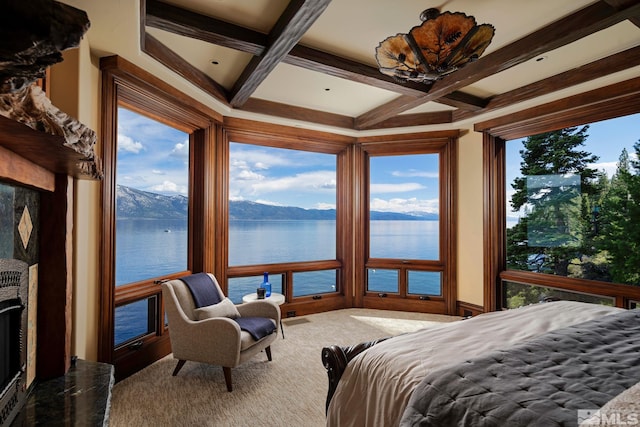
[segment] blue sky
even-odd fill
[[[230,150],[230,200],[246,200],[267,204],[322,209],[336,208],[336,155],[305,152],[295,150],[275,148],[238,143],[232,143]],[[421,156],[402,156],[376,157],[372,158],[371,177],[371,206],[373,210],[399,212],[437,212],[438,172],[437,155],[423,155]]]
[[[187,196],[188,190],[188,134],[122,108],[118,109],[118,119],[117,184],[155,193],[171,195],[179,194]]]
[[[251,201],[276,205],[323,209],[336,208],[336,159],[334,155],[232,143],[230,171],[230,199]],[[122,185],[167,195],[177,194],[188,195],[188,134],[121,108],[119,109],[117,182]],[[436,155],[376,156],[371,158],[371,209],[381,211],[404,212],[438,212],[438,159]],[[633,144],[640,139],[640,114],[590,124],[586,149],[601,157],[594,167],[612,174],[623,147],[633,154]],[[510,184],[519,173],[519,150],[522,145],[515,140],[507,143],[507,195],[513,194]],[[508,209],[508,216],[518,217]]]
[[[640,113],[623,117],[593,123],[589,125],[587,141],[582,149],[591,152],[599,157],[598,161],[591,166],[599,170],[604,170],[610,178],[615,172],[618,160],[623,149],[626,148],[630,156],[634,159],[635,153],[633,146],[640,138]],[[514,179],[520,175],[520,167],[521,157],[518,151],[522,149],[522,140],[507,141],[507,168],[506,172],[507,194],[507,213],[508,221],[512,223],[517,220],[519,214],[512,212],[511,207],[508,201],[514,192],[511,185]]]
[[[236,143],[232,143],[230,151],[230,183],[229,194],[231,200],[244,200],[274,205],[321,209],[330,209],[336,206],[336,155]],[[168,195],[182,194],[186,196],[188,192],[188,135],[182,132],[127,110],[119,108],[117,183],[123,185],[146,191]],[[372,157],[371,180],[371,206],[373,210],[399,212],[438,212],[438,159],[436,155],[414,155],[408,156]]]
[[[308,152],[238,143],[231,143],[230,152],[229,200],[243,200],[272,205],[324,209],[335,208],[336,200],[336,155]]]
[[[439,214],[439,156],[434,154],[370,157],[370,209],[377,211],[400,212],[407,213],[418,212]]]

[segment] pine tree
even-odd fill
[[[570,261],[594,250],[593,246],[589,240],[585,238],[585,232],[590,229],[593,198],[597,198],[601,190],[600,179],[602,174],[588,166],[598,161],[598,156],[580,149],[588,137],[588,126],[584,126],[579,130],[575,127],[567,128],[528,137],[524,143],[524,149],[520,151],[522,157],[521,170],[522,177],[516,178],[512,185],[515,192],[511,200],[512,208],[516,211],[523,207],[527,208],[526,240],[523,239],[524,229],[516,230],[508,236],[509,240],[508,253],[520,254],[518,261],[522,260],[523,247],[528,251],[529,265],[532,257],[545,259],[545,269],[550,267],[556,275],[568,276]]]
[[[609,187],[603,200],[601,214],[601,222],[602,236],[598,243],[599,248],[606,251],[613,282],[640,285],[640,160],[631,160],[625,148],[619,158],[616,172],[613,176]],[[636,156],[640,155],[640,141],[634,145]]]

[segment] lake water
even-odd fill
[[[231,266],[335,259],[336,236],[335,221],[308,220],[256,221],[233,220],[229,222],[229,262]],[[187,225],[185,220],[146,220],[132,219],[116,221],[116,286],[186,270],[187,266]],[[377,258],[392,258],[433,260],[439,258],[439,223],[435,221],[371,221],[371,256]],[[147,323],[148,302],[145,300],[117,308],[115,316],[115,345],[148,333]],[[335,291],[336,271],[294,273],[294,297]],[[440,274],[427,272],[412,272],[410,278],[410,292],[420,294],[440,294]],[[396,270],[369,270],[369,289],[382,292],[397,292],[397,274]],[[263,280],[261,276],[229,279],[229,297],[236,303],[240,303],[243,295],[254,292]],[[282,292],[282,275],[270,275],[269,279],[274,292]]]

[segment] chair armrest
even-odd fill
[[[279,306],[273,303],[265,301],[253,301],[236,306],[242,317],[264,317],[273,319],[277,324],[280,320],[281,314]]]

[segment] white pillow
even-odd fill
[[[217,317],[223,317],[234,318],[241,317],[239,312],[234,304],[229,298],[226,298],[219,303],[208,306],[198,308],[194,310],[197,319],[200,320]]]

